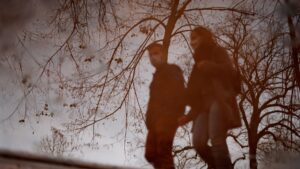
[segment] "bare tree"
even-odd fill
[[[243,91],[240,97],[239,107],[241,111],[244,124],[243,128],[235,134],[230,134],[241,148],[249,148],[250,169],[257,169],[257,160],[260,160],[260,155],[265,152],[269,151],[278,143],[290,150],[294,150],[299,152],[299,122],[298,124],[300,110],[299,99],[299,90],[294,82],[293,67],[293,63],[290,58],[291,54],[287,48],[284,42],[288,35],[285,31],[281,29],[281,24],[277,20],[272,17],[265,17],[262,21],[266,23],[255,27],[251,24],[253,20],[240,16],[234,16],[230,23],[234,26],[227,29],[224,33],[230,40],[230,43],[225,43],[235,61],[236,66],[239,70],[242,76],[243,82]],[[269,33],[261,34],[265,31]]]

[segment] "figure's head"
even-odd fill
[[[147,47],[148,53],[149,51],[149,56],[151,64],[155,67],[158,67],[164,63],[165,63],[163,56],[162,47],[162,45],[158,43],[155,43],[155,42],[151,44]]]
[[[200,26],[196,27],[196,28],[192,30],[190,37],[190,44],[194,51],[195,50],[199,47],[199,46],[205,44],[203,43],[207,43],[214,42],[213,37],[213,36],[212,32],[208,29],[204,27]]]

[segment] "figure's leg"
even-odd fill
[[[214,159],[215,168],[218,169],[231,169],[233,168],[230,157],[227,144],[226,142],[227,132],[227,121],[225,116],[223,112],[221,112],[220,105],[218,102],[214,102],[211,106],[209,116],[209,136],[211,140],[212,146],[212,155]]]
[[[160,133],[158,145],[158,156],[159,166],[155,169],[175,169],[174,166],[173,158],[172,154],[173,140],[176,132],[176,128],[172,128],[165,130]]]
[[[156,147],[156,136],[155,131],[149,130],[147,136],[145,147],[145,157],[147,161],[153,165],[155,164],[157,160],[156,161],[157,156]]]
[[[208,125],[209,117],[208,113],[204,112],[202,113],[200,113],[194,121],[193,126],[193,131],[192,129],[193,135],[193,142],[195,149],[199,155],[207,164],[210,168],[214,165],[213,160],[211,149],[211,147],[209,147],[207,143],[208,141]]]

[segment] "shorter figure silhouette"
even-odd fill
[[[216,41],[214,40],[213,35],[209,30],[203,27],[196,27],[191,34],[191,45],[194,50],[193,58],[196,61],[189,79],[187,90],[187,103],[191,106],[191,110],[189,114],[178,119],[181,126],[191,120],[194,121],[192,130],[193,134],[193,143],[196,150],[203,160],[208,164],[208,168],[221,169],[232,169],[232,165],[226,141],[227,133],[228,129],[235,128],[241,126],[241,121],[236,101],[236,97],[241,89],[241,84],[239,76],[232,63],[225,49],[218,45]],[[210,138],[212,146],[207,145]]]

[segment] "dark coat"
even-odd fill
[[[189,118],[195,118],[197,115],[197,113],[208,112],[211,104],[214,99],[223,95],[222,92],[227,94],[227,98],[222,100],[227,100],[230,106],[232,111],[229,116],[229,119],[236,119],[231,123],[235,124],[228,124],[229,128],[237,127],[241,125],[241,121],[236,102],[236,95],[240,92],[241,88],[241,84],[239,76],[237,72],[234,68],[230,59],[225,49],[216,44],[212,43],[210,44],[206,44],[197,49],[193,55],[195,62],[192,72],[190,76],[187,88],[187,97],[188,103],[192,109],[191,113],[189,114]],[[201,62],[205,62],[204,66],[200,68],[195,64]]]
[[[164,64],[158,68],[154,74],[152,82],[150,86],[150,97],[146,114],[146,125],[149,130],[159,127],[166,128],[177,128],[177,119],[184,114],[185,108],[185,93],[184,80],[182,70],[178,66],[170,64]]]

